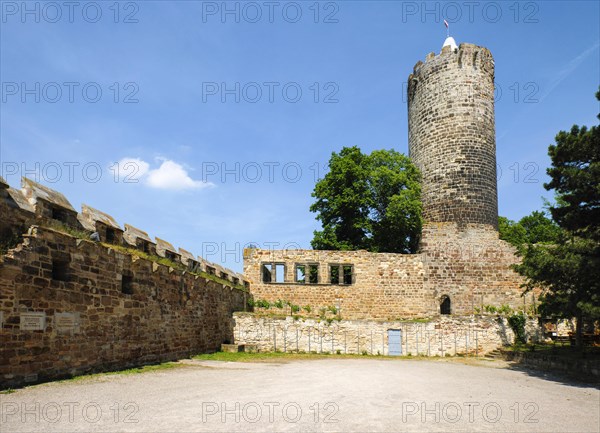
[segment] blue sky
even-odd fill
[[[224,2],[168,1],[110,2],[82,2],[72,8],[64,2],[2,2],[0,66],[2,86],[0,148],[2,175],[15,188],[24,174],[64,193],[78,210],[82,202],[112,214],[120,224],[127,223],[235,270],[242,270],[241,248],[250,242],[262,247],[309,247],[313,231],[320,228],[309,208],[316,177],[322,176],[331,152],[357,144],[364,152],[390,147],[407,154],[407,110],[403,89],[414,64],[431,52],[439,52],[446,34],[442,18],[447,17],[455,40],[489,47],[495,59],[498,94],[496,116],[500,214],[516,219],[542,207],[548,148],[557,132],[577,124],[595,125],[599,107],[594,95],[599,83],[599,2],[429,2],[369,1],[299,2]]]

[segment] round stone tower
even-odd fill
[[[408,80],[409,156],[422,172],[424,223],[454,222],[463,227],[468,224],[483,224],[497,227],[498,214],[495,141],[494,96],[494,62],[490,51],[486,48],[464,43],[457,47],[453,39],[448,37],[439,55],[429,54],[424,62],[418,62]]]

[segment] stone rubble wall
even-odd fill
[[[429,356],[481,355],[514,342],[514,334],[505,318],[493,316],[443,316],[427,322],[357,320],[345,320],[329,322],[310,319],[278,318],[245,313],[235,313],[235,343],[253,345],[261,352],[302,352],[383,355],[389,355],[388,330],[400,330],[402,338],[402,355]],[[538,342],[541,338],[541,330],[537,323],[537,319],[529,319],[526,328],[527,339]]]
[[[409,156],[422,173],[423,218],[427,222],[445,222],[486,224],[497,228],[498,210],[497,193],[494,100],[494,61],[489,49],[471,44],[462,43],[456,51],[445,46],[439,55],[430,54],[424,63],[418,62],[408,80],[408,106]]]
[[[284,300],[300,306],[311,306],[313,315],[318,315],[321,308],[339,307],[342,316],[346,319],[391,319],[426,316],[436,309],[435,300],[423,290],[424,267],[420,255],[414,255],[371,253],[364,251],[271,250],[247,249],[244,253],[244,276],[250,281],[254,298],[271,301]],[[329,284],[329,264],[351,264],[354,268],[354,283],[349,285],[337,284]],[[319,267],[319,284],[295,284],[295,264],[317,263]],[[261,267],[262,263],[285,263],[285,283],[263,283],[261,276]],[[306,313],[301,310],[300,314]]]
[[[169,243],[156,237],[156,242],[152,241],[147,233],[128,224],[124,224],[125,230],[108,214],[83,204],[81,213],[77,212],[63,194],[24,177],[22,179],[22,189],[11,188],[0,176],[0,246],[6,241],[27,231],[28,226],[35,225],[66,228],[80,232],[86,236],[91,236],[95,231],[96,240],[139,250],[151,255],[156,255],[183,264],[196,271],[211,273],[211,269],[219,268],[220,272],[218,276],[237,285],[249,287],[243,276],[229,269],[223,268],[200,257],[194,258],[191,264],[189,258],[191,254],[182,249],[188,256],[183,260],[181,254]],[[111,235],[109,240],[109,230]]]
[[[151,363],[178,359],[199,353],[217,351],[221,344],[233,341],[233,311],[244,311],[250,295],[245,291],[146,260],[91,241],[79,239],[55,230],[33,226],[18,247],[9,251],[0,261],[0,389],[87,373],[126,368]],[[58,260],[67,264],[68,281],[54,279],[52,266]],[[129,276],[128,293],[123,292],[123,279]]]
[[[508,305],[514,309],[533,310],[537,300],[537,293],[523,294],[523,278],[510,268],[518,262],[514,248],[498,238],[498,233],[491,225],[471,224],[460,227],[457,223],[428,223],[424,225],[419,254],[372,253],[365,251],[264,250],[247,248],[244,253],[244,275],[251,282],[254,299],[274,302],[278,300],[288,301],[301,307],[308,305],[313,311],[308,314],[302,309],[297,314],[309,317],[317,317],[321,308],[337,307],[340,311],[342,318],[348,320],[397,320],[411,318],[437,317],[440,313],[440,303],[446,296],[451,299],[451,314],[466,315],[484,311],[486,304],[497,307]],[[329,264],[351,264],[354,268],[354,283],[349,285],[329,284]],[[319,284],[296,283],[294,274],[296,264],[319,264]],[[285,264],[285,282],[264,282],[261,273],[261,265],[274,263]]]
[[[473,314],[478,308],[481,313],[485,305],[497,306],[508,305],[514,309],[531,310],[537,301],[538,291],[523,294],[523,278],[512,269],[512,265],[519,263],[515,248],[499,238],[498,232],[491,225],[477,224],[460,225],[456,223],[426,223],[423,228],[420,252],[423,261],[425,273],[422,289],[436,299],[448,295],[452,301],[452,314]]]

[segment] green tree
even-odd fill
[[[526,235],[526,242],[531,244],[544,243],[555,243],[559,240],[562,230],[552,219],[547,217],[545,212],[541,211],[535,211],[529,215],[522,218],[518,223],[524,228]]]
[[[370,251],[407,253],[416,251],[421,229],[420,175],[418,170],[406,156],[393,150],[377,150],[368,155],[363,154],[358,147],[345,148],[338,153],[333,153],[329,162],[329,172],[316,185],[312,196],[317,198],[309,210],[317,213],[317,218],[322,224],[323,230],[314,232],[312,248],[330,250],[334,249],[345,250],[365,249]]]
[[[560,199],[555,206],[550,207],[553,218],[560,226],[576,235],[600,241],[600,127],[594,126],[588,130],[587,127],[574,125],[570,132],[560,131],[556,137],[556,144],[549,147],[549,152],[552,162],[552,167],[547,171],[552,181],[544,185],[546,189],[555,191]],[[600,90],[595,96],[600,100]]]
[[[562,230],[553,220],[547,217],[545,212],[541,211],[534,211],[529,215],[522,218],[517,222],[511,220],[505,217],[499,217],[499,226],[498,224],[500,238],[510,243],[518,248],[522,248],[525,244],[554,243],[558,242]]]
[[[556,203],[549,207],[553,218],[562,231],[554,245],[529,243],[521,252],[522,262],[514,268],[527,279],[525,285],[527,291],[537,287],[543,290],[541,309],[542,313],[548,316],[568,318],[573,317],[577,319],[576,337],[577,345],[582,346],[582,326],[585,319],[600,319],[600,131],[598,125],[591,128],[573,126],[570,132],[560,131],[556,137],[556,144],[549,146],[549,153],[553,166],[546,171],[552,180],[543,186],[548,190],[554,190],[556,195]],[[600,101],[600,91],[595,95]]]
[[[368,249],[371,243],[367,240],[369,208],[368,166],[367,156],[363,154],[358,147],[344,147],[339,154],[332,153],[329,163],[329,172],[316,185],[312,195],[316,200],[310,208],[311,212],[318,212],[317,219],[321,221],[323,227],[323,231],[315,231],[312,243],[313,249],[336,250]]]
[[[498,220],[498,227],[499,235],[500,239],[504,240],[516,247],[519,247],[525,243],[526,243],[527,234],[524,227],[519,223],[509,219],[505,217],[500,216]]]

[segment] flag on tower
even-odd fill
[[[448,23],[445,19],[444,21],[444,25],[445,23],[446,28],[449,28],[449,24]]]

